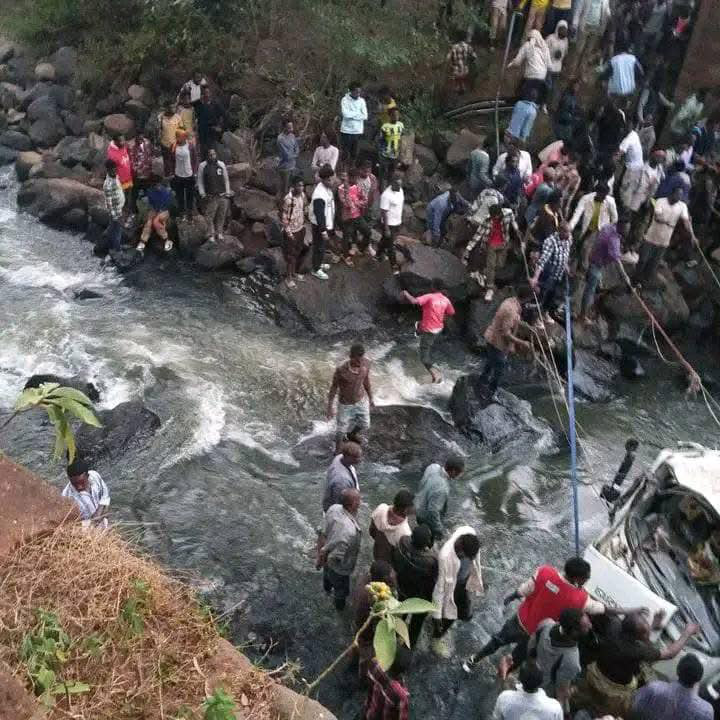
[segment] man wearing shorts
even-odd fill
[[[349,359],[336,368],[328,396],[327,418],[331,419],[335,414],[334,404],[335,396],[338,395],[336,441],[336,453],[339,453],[343,441],[347,439],[360,443],[360,434],[370,428],[370,410],[374,405],[369,375],[370,363],[365,357],[365,350],[362,344],[353,344],[350,349]]]

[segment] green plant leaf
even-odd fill
[[[82,392],[73,388],[63,386],[54,390],[46,396],[48,400],[59,398],[64,398],[71,399],[85,406],[92,408],[93,404],[91,400]]]
[[[56,676],[54,671],[46,667],[41,667],[33,678],[36,693],[41,694],[45,692],[55,685],[56,680]]]
[[[376,626],[373,641],[373,645],[378,663],[386,672],[392,665],[395,658],[397,646],[397,642],[394,624],[390,627],[389,623],[393,620],[389,618],[383,618]]]
[[[70,682],[68,683],[59,683],[56,687],[60,689],[56,691],[53,687],[53,693],[66,694],[79,694],[89,692],[91,688],[88,684],[81,682]]]
[[[79,402],[71,398],[64,397],[54,398],[47,398],[47,402],[58,407],[76,417],[86,424],[96,427],[101,427],[101,424],[91,409]]]
[[[393,615],[399,615],[425,613],[436,610],[436,606],[432,603],[420,598],[409,598],[388,611]]]
[[[23,390],[16,402],[14,408],[15,411],[21,411],[35,405],[38,405],[41,401],[43,397],[40,388],[28,388]]]
[[[410,648],[410,642],[408,626],[401,617],[393,617],[395,631],[400,637],[408,648]]]

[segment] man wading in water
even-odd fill
[[[360,434],[370,429],[370,411],[374,406],[369,374],[370,362],[366,359],[364,346],[358,343],[351,346],[349,360],[337,367],[335,371],[329,393],[326,415],[329,421],[335,414],[334,403],[336,393],[338,396],[336,442],[336,453],[340,452],[341,445],[346,438],[360,443]]]

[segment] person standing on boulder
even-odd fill
[[[425,525],[429,528],[432,534],[432,542],[441,540],[445,536],[444,518],[447,512],[450,490],[450,480],[456,479],[464,472],[465,466],[464,457],[457,455],[453,455],[448,458],[443,466],[437,463],[430,464],[425,470],[415,497],[416,518],[418,523]]]
[[[202,89],[200,102],[196,106],[197,129],[201,158],[206,160],[210,149],[215,147],[221,136],[226,119],[225,109],[217,100],[212,99],[209,87],[205,86]]]
[[[212,244],[216,238],[223,241],[223,232],[228,205],[228,199],[232,194],[230,187],[228,172],[224,162],[218,160],[216,150],[213,148],[208,151],[207,160],[201,163],[198,169],[198,189],[200,197],[204,202],[203,212],[208,226],[208,239]]]
[[[359,149],[359,144],[364,132],[364,123],[368,118],[366,102],[361,95],[361,85],[355,81],[349,84],[349,92],[341,99],[340,147],[344,162],[348,164],[354,164],[357,160]]]
[[[283,253],[286,265],[286,286],[291,289],[296,286],[295,277],[304,282],[305,277],[299,272],[309,249],[305,242],[305,209],[306,199],[304,189],[304,180],[300,177],[295,177],[292,182],[291,190],[286,195],[283,201],[281,220],[283,231]]]
[[[560,223],[558,231],[545,239],[542,246],[542,251],[533,276],[530,280],[530,284],[535,292],[539,294],[538,303],[541,311],[544,315],[538,319],[538,323],[554,324],[555,320],[551,316],[550,312],[554,307],[557,290],[568,271],[568,263],[572,238],[569,224],[564,221]]]
[[[131,212],[136,214],[138,212],[137,201],[141,192],[146,192],[150,185],[152,174],[152,169],[153,147],[151,142],[145,135],[142,129],[138,129],[136,133],[133,143],[130,147],[129,152],[133,175],[133,183],[130,208]]]
[[[319,144],[314,151],[311,163],[311,168],[314,173],[316,182],[319,182],[319,172],[320,168],[327,164],[335,171],[336,169],[339,157],[339,151],[337,147],[331,144],[328,134],[322,131],[319,138]]]
[[[402,181],[398,173],[394,173],[391,183],[382,193],[380,199],[380,208],[382,227],[382,239],[378,245],[377,256],[379,261],[386,254],[394,274],[399,274],[396,252],[395,241],[401,229],[403,221],[404,197],[404,191],[402,187]]]
[[[62,491],[62,496],[71,499],[75,504],[80,514],[83,524],[107,527],[107,516],[110,503],[110,495],[106,484],[98,472],[90,469],[88,464],[82,460],[77,460],[67,466],[68,483]]]
[[[379,154],[379,178],[381,191],[387,186],[388,180],[393,175],[400,152],[400,144],[402,136],[404,132],[404,125],[399,119],[399,110],[396,106],[389,110],[390,121],[382,124],[379,130],[382,139]]]
[[[123,209],[125,205],[125,195],[117,175],[117,167],[114,161],[106,160],[106,177],[103,186],[103,190],[106,208],[110,216],[110,219],[107,230],[108,243],[111,250],[120,250],[121,246]]]
[[[341,209],[344,261],[349,267],[354,264],[352,258],[360,252],[366,252],[370,245],[371,237],[371,229],[363,217],[363,213],[365,206],[365,197],[358,183],[358,172],[353,168],[350,172],[340,172],[341,183],[336,190]],[[357,243],[358,233],[362,238],[360,248]]]
[[[340,451],[333,459],[326,473],[326,482],[322,500],[323,513],[326,513],[330,506],[341,502],[341,495],[344,490],[351,489],[359,491],[359,482],[357,474],[357,467],[362,459],[362,447],[358,442],[348,441],[342,444]]]
[[[178,96],[178,102],[180,102],[182,96],[186,94],[193,105],[200,102],[203,89],[209,84],[201,72],[195,71],[192,78],[181,86]]]
[[[178,220],[193,221],[193,209],[195,196],[196,174],[198,170],[198,156],[194,141],[189,138],[188,133],[181,129],[176,132],[176,141],[172,148],[174,163],[174,171],[172,183],[178,204]]]
[[[309,215],[312,232],[312,275],[321,280],[327,280],[328,276],[325,271],[330,269],[330,265],[323,262],[327,243],[330,235],[334,235],[336,207],[333,180],[335,174],[333,169],[328,165],[324,165],[318,173],[320,180],[312,193]]]
[[[143,253],[153,231],[163,240],[165,252],[171,252],[174,243],[168,238],[167,225],[170,215],[170,207],[172,203],[172,192],[164,183],[162,178],[157,177],[147,192],[147,199],[150,208],[141,235],[140,241],[137,247],[138,252]]]
[[[480,381],[487,385],[489,397],[493,398],[506,367],[509,354],[516,352],[518,346],[529,351],[531,347],[531,343],[518,337],[517,332],[522,319],[522,303],[530,298],[529,288],[526,286],[519,289],[517,296],[505,299],[497,309],[490,324],[483,335],[487,343],[485,348],[486,362]]]
[[[297,137],[295,136],[293,121],[288,119],[284,122],[283,131],[277,136],[277,145],[279,157],[278,171],[280,178],[280,197],[284,198],[288,191],[290,182],[290,177],[295,172],[297,164],[297,159],[300,153],[300,149]]]
[[[328,395],[326,416],[330,419],[337,414],[336,445],[336,452],[340,451],[341,444],[348,438],[359,443],[361,434],[370,429],[370,410],[375,407],[370,379],[370,362],[365,356],[365,347],[357,342],[351,346],[348,360],[336,368]],[[334,408],[335,396],[338,396],[337,413]]]
[[[119,135],[115,140],[110,142],[107,152],[107,159],[115,163],[117,170],[117,176],[125,196],[126,205],[131,199],[132,195],[133,179],[132,166],[126,140],[124,135]]]
[[[165,177],[169,177],[173,175],[174,167],[174,162],[172,150],[176,140],[176,134],[178,129],[184,129],[182,119],[176,111],[172,101],[167,101],[164,106],[164,111],[158,117],[157,125],[159,138],[158,138],[161,149]]]
[[[444,241],[447,221],[452,213],[464,215],[469,211],[470,205],[465,199],[454,187],[447,191],[440,194],[428,203],[426,210],[426,223],[430,236],[431,246],[440,247]]]
[[[442,382],[442,374],[433,366],[433,347],[444,328],[445,316],[451,316],[455,314],[455,310],[451,302],[444,293],[445,288],[444,281],[439,278],[434,278],[431,282],[430,292],[416,297],[403,289],[402,296],[407,302],[421,307],[422,317],[416,327],[420,337],[420,360],[430,374],[434,384]]]

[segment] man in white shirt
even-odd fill
[[[516,149],[518,156],[518,170],[524,183],[528,182],[533,173],[532,159],[529,152],[520,148],[515,141],[506,136],[505,141],[508,150]],[[505,171],[506,164],[507,152],[503,152],[498,157],[492,172],[494,181],[497,176]]]
[[[312,275],[321,280],[327,280],[328,276],[325,271],[330,269],[329,264],[323,262],[327,241],[330,235],[334,235],[335,213],[335,197],[333,185],[334,171],[328,164],[319,169],[319,181],[312,194],[309,215],[312,233]]]
[[[498,696],[492,716],[493,720],[545,720],[563,720],[564,716],[562,707],[558,701],[548,697],[542,688],[543,680],[543,672],[533,663],[526,663],[520,668],[519,677],[522,689],[504,691]]]
[[[89,469],[87,462],[81,460],[77,460],[67,466],[68,483],[62,491],[62,496],[74,501],[84,525],[96,525],[107,527],[107,514],[110,502],[109,489],[98,472]]]
[[[368,118],[366,102],[361,96],[361,87],[359,83],[350,83],[349,92],[342,98],[341,103],[340,146],[345,161],[355,164],[359,148],[359,142],[364,132],[364,123]]]
[[[380,208],[383,231],[382,238],[378,246],[377,257],[379,261],[384,254],[388,255],[389,261],[395,275],[399,273],[396,255],[395,240],[403,223],[404,192],[402,188],[402,181],[399,175],[395,173],[390,184],[382,193],[380,199]]]
[[[632,121],[629,124],[629,132],[622,141],[619,148],[625,168],[620,189],[620,198],[624,207],[628,207],[631,202],[633,193],[643,169],[644,162],[642,146],[639,135],[636,129],[636,123]]]
[[[691,222],[687,205],[682,200],[684,189],[676,186],[668,198],[656,199],[652,221],[645,235],[644,241],[641,246],[634,279],[637,283],[650,282],[654,281],[658,267],[669,245],[677,223],[681,222],[694,244],[698,243]]]
[[[203,88],[208,85],[207,81],[200,72],[194,72],[191,80],[187,81],[181,88],[177,99],[178,105],[183,94],[188,93],[190,97],[190,101],[193,105],[200,102]]]
[[[595,243],[595,238],[597,234],[605,225],[618,223],[618,213],[615,200],[610,193],[607,184],[599,187],[593,192],[584,195],[579,201],[570,223],[570,229],[573,231],[582,218],[581,232],[579,237],[577,252],[579,253],[581,268],[588,269],[589,257]]]

